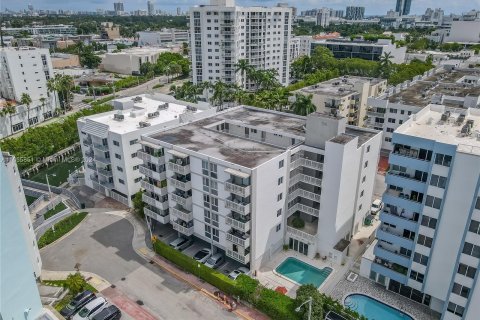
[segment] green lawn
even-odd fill
[[[55,305],[55,310],[59,311],[65,307],[74,297],[71,293],[69,293]],[[66,280],[44,280],[46,281],[42,281],[42,283],[49,286],[62,287],[67,287],[66,282]],[[89,290],[92,292],[96,293],[98,292],[94,287],[87,283],[85,287],[85,290]]]
[[[25,195],[26,200],[27,204],[28,205],[30,206],[37,198],[31,196]]]
[[[38,241],[38,247],[41,248],[55,241],[63,236],[72,230],[76,226],[87,216],[87,212],[78,212],[60,221],[54,225],[54,232],[52,229],[48,229],[40,238]]]
[[[67,208],[65,204],[62,202],[60,202],[52,209],[48,211],[44,214],[44,219],[46,220],[51,217]]]
[[[63,183],[66,182],[70,171],[71,172],[77,168],[81,166],[83,158],[80,150],[70,156],[66,158],[63,162],[59,162],[55,164],[48,167],[43,168],[36,174],[32,176],[27,178],[27,179],[35,181],[42,183],[46,183],[46,174],[48,174],[48,178],[50,185],[55,186],[59,186]]]

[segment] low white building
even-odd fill
[[[138,41],[138,46],[161,46],[165,44],[174,43],[188,43],[189,39],[188,34],[188,30],[174,29],[169,29],[165,28],[159,31],[141,31],[137,33]]]
[[[453,42],[469,44],[476,44],[480,43],[480,20],[476,20],[474,21],[453,21],[449,30],[447,34],[442,41],[446,42]]]
[[[142,154],[137,153],[141,148],[139,143],[141,134],[147,133],[164,129],[189,121],[209,109],[209,104],[195,104],[178,101],[169,96],[157,94],[155,95],[143,95],[136,97],[130,97],[113,100],[114,111],[81,118],[77,120],[78,131],[80,138],[82,150],[85,160],[85,181],[86,185],[131,207],[131,199],[140,189],[144,173],[161,169],[142,166]]]
[[[50,93],[47,88],[47,82],[53,75],[53,67],[48,49],[42,49],[31,47],[9,47],[0,49],[0,97],[8,101],[8,103],[16,107],[13,113],[0,117],[0,138],[5,137],[42,122],[54,116],[56,101],[54,93]],[[25,105],[21,105],[21,98],[24,93],[29,95],[32,101],[29,108]],[[0,108],[4,108],[8,105],[6,101]]]
[[[337,263],[343,262],[351,238],[357,231],[369,213],[381,142],[381,132],[347,125],[347,118],[312,112],[308,117],[245,106],[239,106],[222,111],[203,119],[158,132],[142,135],[144,167],[160,166],[164,170],[146,172],[144,200],[146,215],[162,224],[170,224],[180,235],[197,237],[211,244],[212,251],[225,252],[227,257],[257,270],[285,245],[292,249],[313,259],[317,254],[328,257]]]
[[[298,58],[302,56],[310,56],[311,46],[312,37],[310,36],[295,36],[297,37],[292,37],[289,42],[290,44],[290,60],[293,61]]]
[[[122,52],[112,53],[106,53],[102,61],[101,68],[106,71],[129,75],[140,73],[140,65],[147,62],[155,63],[161,53],[170,51],[169,49],[150,47],[144,47],[142,48],[133,48],[120,51]]]

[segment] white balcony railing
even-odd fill
[[[233,201],[229,199],[228,198],[225,202],[225,206],[226,208],[234,211],[241,214],[249,214],[250,212],[250,204],[244,203],[238,203]]]
[[[188,211],[184,209],[179,209],[174,207],[170,207],[169,211],[172,216],[175,216],[181,219],[181,220],[188,221],[186,222],[193,220],[193,216],[192,212]]]
[[[172,220],[171,223],[173,227],[173,229],[187,236],[189,236],[193,235],[194,231],[194,227],[193,226],[189,227],[185,227],[181,225],[175,221]]]
[[[149,154],[141,150],[140,149],[137,153],[137,157],[145,162],[150,162],[154,164],[159,165],[165,164],[165,157],[163,156],[157,156]]]
[[[190,205],[191,203],[191,196],[183,197],[179,195],[172,193],[169,196],[171,200],[172,200],[181,205],[185,207]]]
[[[226,225],[230,226],[233,228],[243,232],[247,232],[250,231],[250,220],[246,221],[241,221],[234,218],[230,215],[228,215],[225,219],[225,221]]]
[[[178,173],[182,175],[187,175],[185,174],[190,173],[190,167],[187,163],[187,165],[174,164],[176,163],[169,162],[167,166],[169,170]]]
[[[146,176],[154,179],[158,181],[161,181],[166,179],[166,175],[165,172],[160,172],[154,171],[150,169],[144,165],[140,165],[139,169],[140,173],[144,174]]]
[[[248,197],[250,195],[251,191],[251,186],[244,186],[232,183],[231,180],[229,180],[225,182],[225,191],[244,197]]]
[[[145,215],[150,217],[163,224],[166,224],[170,222],[170,217],[167,213],[167,215],[163,215],[159,214],[154,211],[149,209],[150,208],[144,208],[144,211]]]
[[[244,248],[248,248],[250,245],[250,238],[246,233],[243,238],[239,236],[241,235],[236,234],[228,233],[226,235],[226,240],[238,245],[242,246]]]
[[[313,235],[308,233],[294,228],[289,226],[287,226],[287,235],[289,234],[295,237],[297,237],[301,239],[301,240],[305,240],[311,243],[314,243],[316,240],[316,235]]]
[[[321,187],[322,185],[322,180],[318,178],[313,177],[303,174],[297,174],[291,178],[290,179],[289,185],[291,186],[301,181],[315,186]]]
[[[146,194],[142,194],[142,201],[152,206],[162,210],[166,210],[168,207],[168,201],[162,202]]]
[[[299,196],[312,201],[320,202],[321,196],[320,194],[316,194],[312,192],[307,191],[302,189],[296,189],[288,195],[290,201],[294,199]]]
[[[243,264],[246,264],[250,262],[250,253],[248,253],[245,255],[235,252],[231,250],[227,249],[226,252],[226,256],[238,261]]]
[[[300,211],[313,216],[318,217],[319,217],[320,213],[320,210],[318,209],[313,208],[303,204],[298,203],[288,209],[288,216],[289,216],[297,211]]]
[[[183,182],[174,178],[169,178],[168,180],[171,186],[175,186],[174,187],[182,190],[185,191],[191,190],[191,181],[187,181]]]

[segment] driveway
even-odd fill
[[[91,213],[76,231],[63,240],[41,250],[44,270],[61,271],[74,270],[76,266],[82,271],[94,272],[116,286],[100,292],[122,309],[127,319],[151,320],[156,319],[237,319],[235,315],[226,311],[220,305],[203,294],[154,265],[148,263],[136,253],[132,246],[132,241],[134,230],[130,222],[119,216],[102,213]]]

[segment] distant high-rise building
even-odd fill
[[[179,7],[178,6],[176,12],[177,16],[180,16],[181,14],[181,8]]]
[[[363,20],[365,11],[365,7],[351,6],[347,6],[346,9],[346,14],[345,18],[348,20]]]
[[[34,10],[34,8],[32,4],[29,4],[28,6],[28,10],[31,12],[35,11]]]
[[[116,15],[117,13],[117,15],[122,12],[124,12],[124,6],[123,2],[115,2],[114,5],[114,10]]]
[[[330,12],[330,17],[335,18],[343,18],[344,16],[344,10],[337,10],[331,9]]]
[[[148,15],[150,16],[154,15],[155,11],[154,10],[154,5],[153,1],[147,1],[147,5]]]
[[[401,15],[408,15],[410,12],[411,4],[411,0],[397,0],[396,5],[396,12],[397,12]]]
[[[325,27],[329,25],[330,23],[331,9],[326,8],[322,8],[318,10],[317,14],[317,18],[316,25],[323,27]]]

